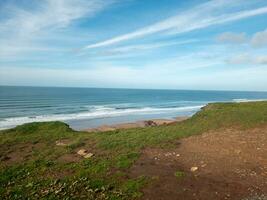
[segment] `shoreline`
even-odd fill
[[[153,119],[143,120],[132,122],[124,123],[120,123],[109,125],[104,125],[106,124],[93,128],[86,128],[81,131],[92,132],[101,132],[119,130],[124,129],[139,128],[150,127],[154,127],[164,125],[169,125],[174,123],[179,122],[186,120],[190,118],[190,116],[181,116],[171,119]]]
[[[116,124],[109,127],[116,131],[104,132],[95,132],[75,131],[65,123],[57,121],[27,124],[5,131],[1,131],[0,137],[1,145],[0,159],[1,186],[1,195],[6,199],[18,198],[22,199],[49,198],[57,198],[62,199],[70,197],[77,198],[96,199],[100,197],[134,199],[138,193],[141,199],[194,199],[198,197],[202,199],[244,199],[265,199],[267,192],[266,173],[266,158],[267,151],[265,147],[267,143],[267,100],[266,102],[232,103],[216,103],[208,105],[193,117],[181,117],[170,119],[150,118],[137,120],[133,123]],[[106,127],[102,127],[101,131],[110,131]]]

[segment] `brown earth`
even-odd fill
[[[9,166],[14,164],[23,162],[27,160],[30,160],[32,156],[34,150],[40,149],[45,147],[45,144],[43,143],[39,143],[39,142],[35,144],[28,142],[26,143],[12,144],[5,146],[4,145],[0,146],[0,161],[4,164]]]
[[[143,189],[144,196],[141,199],[148,200],[210,200],[225,199],[238,200],[242,199],[267,200],[267,126],[259,128],[244,131],[235,129],[230,129],[207,133],[179,140],[175,143],[176,147],[173,149],[148,148],[144,149],[141,157],[130,170],[131,177],[137,177],[142,175],[151,177],[153,181]],[[182,172],[179,177],[174,176],[177,171]],[[196,171],[192,172],[191,167],[197,167]]]

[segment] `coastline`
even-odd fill
[[[111,127],[102,127],[101,131],[121,129],[120,131],[102,132],[95,132],[75,131],[68,124],[58,121],[28,123],[10,130],[2,131],[0,135],[1,147],[0,155],[1,165],[1,195],[5,199],[24,198],[35,199],[37,194],[40,199],[54,198],[63,199],[68,197],[94,199],[105,196],[109,198],[118,197],[117,199],[134,199],[138,193],[141,199],[170,199],[195,199],[197,193],[201,199],[230,199],[225,197],[231,196],[231,199],[259,199],[258,194],[265,199],[267,193],[266,180],[267,176],[265,163],[267,138],[267,102],[248,102],[244,103],[217,103],[209,104],[196,115],[188,118],[180,117],[172,120],[158,119],[139,121],[134,123],[118,124]],[[257,187],[256,194],[249,189]],[[186,119],[185,123],[177,123]],[[237,189],[236,185],[242,186]],[[178,191],[177,188],[184,188]]]
[[[120,123],[109,125],[103,125],[93,128],[87,128],[82,130],[82,131],[91,132],[101,132],[118,130],[122,129],[141,128],[148,127],[152,127],[164,125],[169,125],[174,123],[179,122],[186,120],[190,118],[189,116],[180,116],[172,119],[154,119],[144,120],[126,123]]]

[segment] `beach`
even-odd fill
[[[111,125],[104,125],[94,128],[88,128],[83,130],[83,131],[92,132],[101,132],[118,130],[125,129],[136,128],[153,127],[165,125],[169,125],[175,123],[183,121],[189,118],[190,117],[177,117],[173,119],[153,119],[141,121],[134,122],[128,123],[123,123]]]

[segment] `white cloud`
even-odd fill
[[[259,64],[266,65],[267,65],[267,55],[263,55],[265,56],[259,56],[255,58],[255,62]]]
[[[121,46],[113,48],[102,50],[94,52],[89,52],[93,55],[99,56],[100,54],[101,58],[103,56],[114,57],[119,58],[117,57],[133,56],[142,54],[147,51],[157,49],[166,47],[183,45],[193,43],[199,41],[195,39],[191,39],[189,40],[176,41],[172,41],[156,42],[143,44],[129,45]],[[79,55],[83,55],[87,53],[88,52],[79,52]]]
[[[267,28],[266,30],[257,32],[252,35],[249,39],[245,33],[238,33],[228,32],[222,33],[216,37],[217,41],[224,43],[237,44],[241,44],[245,43],[250,45],[255,48],[266,47],[267,45]]]
[[[226,32],[224,33],[223,33],[217,36],[217,41],[225,43],[235,44],[239,44],[246,43],[247,41],[247,37],[245,33],[236,33],[230,32]]]
[[[29,48],[36,49],[42,49],[41,45],[34,42],[37,37],[44,39],[49,36],[50,33],[54,33],[67,27],[76,20],[85,17],[91,17],[104,9],[115,1],[113,0],[108,1],[102,0],[45,0],[43,1],[38,1],[38,3],[33,5],[30,4],[26,5],[32,8],[22,7],[18,7],[18,5],[10,4],[5,5],[5,10],[0,16],[5,14],[0,22],[0,36],[2,41],[0,51],[0,57],[9,56],[13,56],[24,52],[28,52]]]
[[[241,54],[233,56],[232,57],[227,60],[226,59],[227,63],[236,65],[245,64],[251,64],[252,60],[250,56],[248,55],[250,54]]]
[[[251,43],[253,47],[262,47],[267,46],[267,29],[261,32],[256,33],[252,38]]]
[[[85,16],[91,16],[95,14],[105,8],[110,3],[103,0],[89,0],[91,1],[83,0],[45,0],[38,3],[39,6],[34,9],[29,10],[26,8],[17,7],[16,5],[12,5],[7,7],[10,13],[14,13],[10,17],[10,18],[0,23],[1,31],[8,31],[6,32],[14,31],[15,33],[19,33],[23,35],[38,33],[38,31],[43,31],[47,29],[63,28],[69,25],[73,21]]]
[[[227,63],[235,65],[267,65],[267,55],[252,55],[248,53],[244,53],[246,54],[241,54],[233,56],[229,59],[228,58]]]
[[[215,25],[221,24],[238,20],[250,17],[267,13],[267,7],[263,7],[259,8],[231,13],[222,13],[225,9],[240,6],[241,2],[242,5],[247,4],[252,2],[239,0],[229,3],[230,2],[225,0],[221,0],[215,1],[214,0],[200,5],[187,11],[180,13],[177,15],[143,28],[127,34],[122,35],[103,41],[93,44],[88,45],[83,49],[89,49],[107,46],[110,45],[129,40],[153,34],[160,33],[176,34],[183,33]]]

